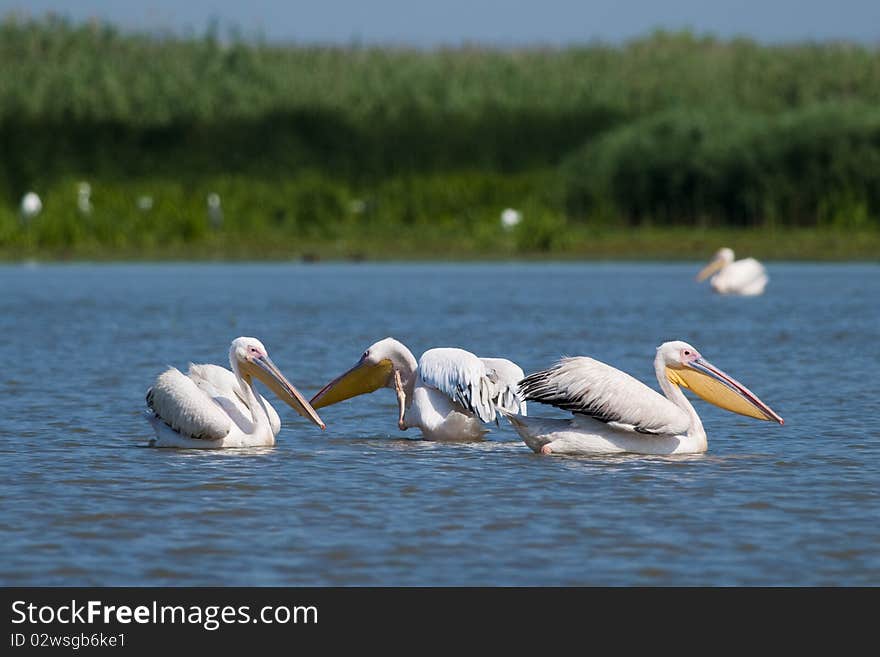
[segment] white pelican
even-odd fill
[[[482,438],[487,431],[483,426],[484,422],[498,421],[498,409],[526,414],[526,405],[516,394],[516,383],[524,377],[522,369],[509,360],[494,358],[482,359],[467,351],[456,348],[436,348],[426,351],[418,362],[408,348],[394,338],[386,338],[370,346],[352,368],[327,384],[311,401],[314,408],[321,408],[361,394],[369,393],[383,387],[395,390],[399,405],[398,427],[402,430],[418,426],[424,438],[431,440],[474,440]]]
[[[550,404],[573,413],[572,419],[542,419],[505,413],[528,446],[536,452],[544,454],[605,454],[614,453],[671,454],[701,453],[707,451],[707,438],[699,417],[680,388],[687,388],[707,401],[727,410],[759,419],[784,423],[780,417],[744,386],[705,360],[693,346],[681,341],[672,341],[658,346],[654,364],[655,373],[665,397],[620,370],[588,357],[564,358],[548,369],[531,374],[520,382],[519,389],[525,400]]]
[[[502,211],[500,218],[502,226],[504,230],[511,230],[521,222],[522,218],[522,213],[512,208],[507,208]]]
[[[220,196],[216,192],[208,193],[207,199],[208,213],[209,220],[213,228],[218,229],[223,225],[223,213]]]
[[[26,222],[35,217],[41,212],[43,205],[41,199],[35,192],[29,190],[22,198],[20,204],[20,214],[23,221]]]
[[[215,365],[190,365],[187,376],[175,368],[166,369],[147,392],[146,401],[152,412],[148,418],[157,436],[149,444],[155,447],[221,448],[233,447],[273,446],[281,425],[279,415],[255,389],[253,378],[259,379],[300,414],[324,429],[325,425],[315,411],[271,361],[263,344],[255,338],[239,337],[232,342],[229,352],[231,371]]]
[[[697,274],[697,281],[701,282],[715,272],[711,279],[710,284],[715,292],[722,294],[753,296],[762,294],[769,279],[763,265],[753,258],[746,258],[735,262],[733,250],[725,247],[718,250],[712,260]]]
[[[91,214],[93,207],[90,199],[91,191],[91,185],[87,182],[84,181],[79,183],[77,187],[78,193],[77,205],[79,212],[85,215]]]

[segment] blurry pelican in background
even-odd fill
[[[505,208],[502,212],[500,217],[502,228],[507,231],[511,230],[521,222],[522,218],[522,213],[512,208]]]
[[[22,197],[19,210],[22,223],[27,224],[41,212],[43,205],[39,195],[32,191],[29,191]]]
[[[762,294],[769,279],[763,265],[752,257],[735,261],[733,249],[724,247],[718,250],[714,257],[698,274],[697,281],[701,282],[714,273],[710,280],[710,284],[715,292],[722,294],[750,296]]]
[[[207,201],[208,215],[211,226],[215,229],[219,229],[223,223],[223,213],[220,196],[215,191],[207,195]]]
[[[564,358],[548,369],[531,374],[520,382],[519,390],[525,400],[549,404],[574,413],[571,419],[545,419],[505,413],[526,444],[536,453],[588,455],[616,453],[654,454],[658,455],[700,453],[707,451],[707,437],[699,416],[680,388],[687,388],[705,400],[726,410],[762,420],[784,423],[783,419],[743,385],[704,359],[694,347],[682,341],[671,341],[658,346],[653,367],[664,397],[624,372],[589,357]]]
[[[93,209],[90,197],[91,195],[91,185],[87,182],[84,181],[77,184],[77,206],[80,213],[86,215],[90,215]]]
[[[178,447],[212,449],[230,447],[273,446],[281,425],[280,418],[269,402],[256,391],[253,379],[257,378],[301,415],[324,429],[325,425],[312,407],[271,361],[263,344],[255,338],[239,337],[232,342],[229,352],[230,370],[211,364],[197,365],[191,364],[186,375],[172,367],[161,374],[147,393],[146,402],[151,411],[148,418],[156,434],[150,445],[156,447]]]
[[[474,440],[482,438],[487,431],[482,423],[498,421],[499,408],[525,415],[526,405],[516,392],[516,384],[523,376],[523,370],[510,360],[498,358],[480,358],[470,352],[456,348],[436,348],[426,351],[418,362],[410,350],[400,342],[389,337],[370,346],[353,367],[329,383],[311,399],[311,404],[317,409],[382,388],[390,388],[395,391],[398,402],[398,425],[401,430],[418,427],[424,438],[431,440]]]

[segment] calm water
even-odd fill
[[[718,298],[692,281],[698,265],[270,265],[0,266],[0,328],[6,341],[0,383],[0,585],[876,585],[880,584],[880,453],[877,378],[880,354],[880,266],[771,265],[768,292],[758,299]],[[384,390],[320,411],[328,427],[324,433],[276,402],[285,423],[274,449],[203,452],[143,449],[152,432],[142,417],[144,392],[163,366],[202,362],[225,363],[229,341],[240,334],[260,337],[286,375],[308,396],[353,363],[371,342],[392,334],[418,354],[432,346],[452,345],[516,360],[528,373],[563,355],[589,354],[626,370],[654,387],[652,361],[655,346],[668,339],[690,340],[711,361],[742,381],[786,419],[785,427],[751,420],[696,402],[709,436],[709,454],[695,457],[545,458],[532,454],[504,424],[480,444],[433,444],[396,430],[394,393]],[[531,414],[558,414],[534,404]]]

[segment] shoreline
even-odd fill
[[[0,245],[0,263],[54,262],[135,263],[213,262],[220,263],[258,262],[402,263],[411,262],[579,262],[705,262],[722,246],[733,248],[738,258],[754,257],[766,262],[880,263],[880,231],[848,231],[844,229],[787,229],[773,228],[738,231],[726,229],[638,228],[630,230],[597,230],[584,226],[568,226],[560,230],[551,247],[541,250],[522,248],[516,234],[499,232],[493,244],[484,238],[476,241],[472,235],[436,235],[419,239],[419,231],[378,231],[375,235],[331,240],[300,241],[289,234],[270,234],[245,241],[234,234],[218,234],[203,242],[116,248],[89,242],[66,248],[47,248]]]

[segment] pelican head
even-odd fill
[[[274,392],[277,396],[304,417],[310,420],[323,429],[325,425],[314,409],[286,378],[271,360],[265,347],[258,339],[250,337],[238,337],[231,343],[229,355],[230,361],[233,371],[237,372],[246,383],[250,384],[254,377],[261,381]]]
[[[717,271],[725,267],[733,262],[735,258],[733,249],[723,247],[717,251],[713,258],[697,275],[697,281],[701,282]]]
[[[784,425],[784,420],[765,404],[746,387],[704,359],[694,347],[684,341],[671,341],[658,346],[658,358],[665,369],[666,378],[675,385],[689,389],[705,400],[719,407],[732,412],[762,420],[774,421]]]
[[[312,398],[311,403],[316,409],[334,404],[356,396],[373,392],[384,387],[394,388],[394,370],[404,373],[413,372],[416,366],[415,360],[410,351],[401,342],[389,337],[375,343],[365,350],[356,364],[346,372],[331,381]]]

